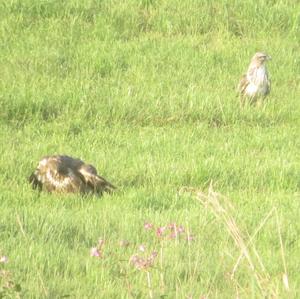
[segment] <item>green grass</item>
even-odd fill
[[[1,266],[11,272],[13,280],[21,285],[21,298],[121,298],[149,298],[146,272],[135,270],[128,261],[131,255],[137,253],[139,244],[145,244],[147,249],[162,252],[150,273],[154,298],[197,298],[201,295],[211,298],[234,298],[239,291],[241,298],[262,298],[262,293],[244,259],[233,282],[228,277],[240,253],[223,224],[214,215],[191,196],[179,193],[180,187],[191,186],[206,191],[212,180],[214,189],[230,198],[234,207],[233,214],[241,231],[251,236],[273,206],[278,212],[290,287],[290,292],[286,291],[282,282],[283,266],[276,218],[273,214],[255,238],[255,245],[270,277],[263,292],[270,298],[269,288],[275,290],[276,298],[300,298],[299,190],[300,186],[299,126],[300,112],[299,98],[300,90],[300,4],[297,0],[265,1],[128,0],[120,1],[55,1],[0,1],[0,143],[0,254],[9,256],[9,263]],[[66,154],[80,158],[95,165],[101,174],[118,187],[116,194],[102,198],[40,194],[30,189],[26,179],[42,156],[55,153]],[[272,81],[272,91],[264,108],[247,107],[241,111],[235,89],[240,76],[246,69],[252,55],[260,49],[273,57],[268,66]],[[144,221],[149,221],[158,226],[174,222],[184,225],[196,237],[193,242],[167,240],[160,242],[153,233],[144,231]],[[88,253],[100,236],[106,240],[103,259],[91,258]],[[128,248],[120,248],[117,243],[123,239],[131,241]]]

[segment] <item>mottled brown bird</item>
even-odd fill
[[[257,52],[253,57],[249,66],[246,74],[243,75],[239,83],[238,87],[238,91],[240,94],[241,100],[241,104],[244,105],[247,98],[251,104],[260,103],[270,92],[271,85],[266,65],[266,61],[272,58],[266,54],[261,52]]]
[[[100,195],[104,192],[111,193],[115,188],[112,184],[102,177],[98,175],[96,169],[91,165],[85,163],[79,159],[77,159],[63,155],[55,155],[51,156],[47,156],[41,159],[35,171],[30,175],[29,181],[34,189],[44,190],[49,192],[68,193],[95,193]]]

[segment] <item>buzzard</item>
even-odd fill
[[[251,104],[256,103],[260,103],[260,100],[265,98],[270,92],[270,82],[267,69],[265,62],[272,58],[266,54],[261,52],[257,52],[253,57],[249,66],[246,74],[243,75],[239,83],[238,88],[241,98],[241,104],[244,105],[245,103],[245,99],[247,98]]]
[[[53,155],[44,157],[40,160],[37,167],[28,179],[34,189],[44,190],[49,192],[68,193],[95,193],[100,195],[104,192],[111,193],[115,188],[112,184],[102,177],[98,175],[96,169],[91,165],[85,163],[79,159],[64,155]]]

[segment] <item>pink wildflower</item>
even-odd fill
[[[181,225],[177,227],[177,232],[180,233],[184,233],[185,231],[184,227]]]
[[[195,239],[196,238],[192,235],[188,235],[186,238],[187,241],[194,241]]]
[[[155,258],[157,257],[158,253],[157,251],[153,251],[150,256],[150,258],[154,259]]]
[[[96,247],[92,247],[90,253],[91,256],[96,257],[101,257],[101,251]]]
[[[168,228],[172,230],[176,228],[176,223],[170,223],[169,225],[168,223]]]
[[[158,237],[162,237],[163,234],[166,229],[166,227],[164,226],[160,227],[158,227],[156,231],[156,234]]]
[[[153,224],[151,223],[146,222],[144,225],[144,228],[147,230],[151,230],[153,228]]]
[[[139,250],[143,252],[145,252],[146,247],[144,247],[146,246],[142,244],[139,246]]]
[[[153,266],[155,259],[157,255],[157,252],[154,251],[148,258],[144,258],[136,255],[133,255],[130,259],[130,261],[136,269],[141,270],[145,270]]]
[[[1,256],[0,259],[0,263],[8,263],[8,257],[6,256]]]
[[[177,231],[179,233],[184,233],[185,231],[184,227],[181,225],[177,225],[176,223],[172,223],[168,225],[168,227],[170,230]]]
[[[178,233],[175,231],[171,232],[172,233],[168,236],[172,239],[173,239],[177,237]]]
[[[90,255],[94,257],[100,257],[98,258],[102,257],[102,248],[104,244],[105,241],[103,239],[99,239],[98,242],[97,246],[96,247],[92,247],[90,251]]]
[[[168,227],[171,231],[170,235],[169,236],[170,238],[174,238],[179,237],[177,236],[185,232],[185,230],[183,226],[181,225],[178,226],[176,223],[172,223],[168,225]]]
[[[136,268],[140,270],[144,268],[145,263],[144,259],[136,255],[133,255],[130,259],[130,261]]]
[[[135,263],[138,262],[139,258],[137,255],[133,255],[132,257],[131,255],[130,261],[131,263]]]

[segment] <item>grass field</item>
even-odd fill
[[[0,263],[0,283],[0,298],[144,298],[300,298],[300,220],[300,133],[300,3],[296,0],[235,1],[157,0],[88,1],[70,0],[66,1],[2,0],[0,4],[0,151],[0,255],[9,257],[9,263]],[[72,155],[95,165],[101,174],[118,187],[117,193],[99,198],[91,196],[39,194],[28,186],[27,178],[42,156],[56,153]],[[272,92],[263,108],[249,107],[241,109],[234,89],[255,51],[265,51],[273,57],[268,66],[272,81]],[[193,187],[207,195],[210,183],[214,190],[229,198],[216,197],[231,217],[216,217],[217,210],[210,204],[202,204],[194,194],[182,192],[182,187]],[[170,228],[166,230],[163,237],[156,236],[154,229],[174,222],[184,227],[185,233],[169,239]],[[159,255],[144,269],[140,269],[131,256],[148,256],[155,251]],[[99,237],[105,240],[101,257],[90,257],[90,250],[97,244]],[[235,270],[234,277],[230,277],[240,255],[248,245],[249,259],[243,257]],[[229,219],[235,219],[234,225],[240,237],[236,243],[232,237],[233,228]],[[144,223],[152,223],[155,227],[146,231]],[[120,246],[120,240],[127,240],[130,246]],[[283,283],[283,275],[288,278],[289,286]],[[217,199],[211,192],[209,198]]]

